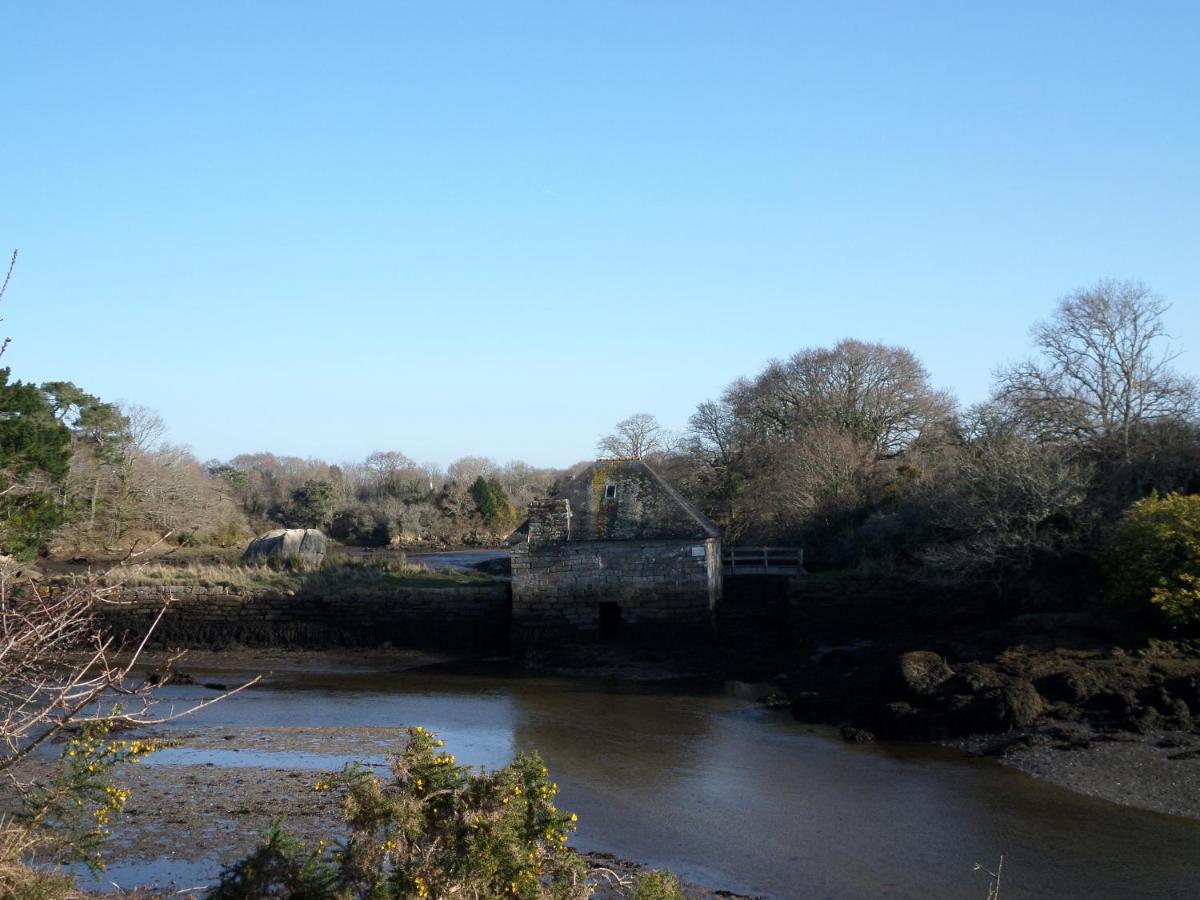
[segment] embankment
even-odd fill
[[[236,589],[217,586],[178,585],[128,586],[99,612],[113,632],[133,638],[144,634],[163,609],[163,617],[151,636],[151,645],[220,648],[232,646],[307,648],[392,646],[490,651],[506,647],[510,604],[507,584],[399,588],[385,592],[347,590],[316,593]]]

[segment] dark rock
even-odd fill
[[[772,692],[757,698],[756,702],[768,708],[776,709],[789,707],[789,700],[777,693]]]
[[[191,676],[184,673],[172,671],[168,669],[162,669],[149,672],[145,677],[145,685],[152,687],[161,687],[168,684],[187,685],[194,684],[194,680]]]
[[[910,651],[901,655],[897,661],[894,679],[898,687],[907,695],[920,698],[931,696],[945,683],[954,676],[954,672],[939,655],[930,651]]]
[[[807,691],[795,694],[791,699],[791,708],[793,717],[800,721],[809,722],[818,722],[825,721],[832,709],[832,705],[828,698],[817,692]]]
[[[968,711],[975,727],[981,731],[1006,731],[1031,725],[1045,710],[1044,701],[1031,682],[1023,679],[1014,679],[1000,687],[988,689],[978,696]]]
[[[1149,734],[1162,727],[1161,716],[1153,707],[1141,707],[1125,721],[1118,723],[1121,727],[1139,734]]]
[[[942,686],[943,691],[952,694],[976,695],[990,689],[1000,688],[1004,683],[1004,678],[991,666],[980,663],[967,663],[956,666],[955,675]]]
[[[1191,727],[1193,720],[1189,707],[1182,700],[1176,699],[1172,699],[1167,709],[1162,712],[1165,717],[1174,721],[1176,727],[1182,730],[1186,730]]]
[[[1193,715],[1200,715],[1200,676],[1193,675],[1176,678],[1168,682],[1165,686],[1171,696],[1186,703]]]
[[[847,725],[840,728],[840,733],[843,740],[849,743],[862,744],[875,742],[876,738],[872,732],[852,726]]]
[[[1137,708],[1137,700],[1132,691],[1116,688],[1110,688],[1099,691],[1088,700],[1086,705],[1091,710],[1113,720],[1128,720]]]
[[[926,736],[928,729],[920,711],[908,703],[900,701],[883,704],[879,709],[877,715],[877,732],[884,737],[897,739],[920,740]]]
[[[1053,702],[1063,702],[1073,704],[1083,701],[1092,693],[1093,687],[1092,679],[1083,672],[1076,670],[1068,670],[1049,674],[1035,680],[1034,684],[1040,695]]]
[[[1170,715],[1174,709],[1173,703],[1177,702],[1162,684],[1142,688],[1137,694],[1139,702],[1143,705],[1151,707],[1161,714]]]

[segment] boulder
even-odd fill
[[[903,654],[897,660],[894,678],[898,686],[907,694],[914,697],[927,697],[935,693],[939,687],[953,677],[954,672],[939,655],[931,651],[911,651]]]
[[[1086,706],[1110,722],[1118,723],[1130,720],[1135,714],[1138,709],[1137,699],[1132,691],[1124,688],[1108,688],[1098,692],[1088,699]]]
[[[1194,675],[1188,675],[1173,679],[1168,686],[1172,696],[1181,700],[1189,707],[1193,715],[1200,716],[1200,676]]]
[[[876,732],[885,738],[907,740],[921,740],[927,737],[928,728],[922,711],[905,702],[890,702],[879,706],[876,715]]]
[[[1093,681],[1084,671],[1072,669],[1050,673],[1033,681],[1038,691],[1050,701],[1074,704],[1087,699],[1093,691]]]
[[[826,721],[834,710],[831,701],[825,696],[817,692],[809,691],[804,691],[794,694],[791,698],[791,710],[794,718],[799,721],[811,723]]]
[[[987,690],[976,698],[970,709],[975,728],[983,732],[1002,732],[1025,727],[1033,723],[1045,710],[1044,701],[1032,683],[1023,679],[1012,679],[1002,686]]]
[[[276,529],[259,536],[250,542],[242,556],[242,561],[248,563],[291,564],[306,568],[314,568],[320,566],[326,554],[328,543],[326,536],[317,529]]]
[[[850,725],[845,725],[840,728],[840,733],[843,740],[849,743],[862,744],[875,742],[876,738],[873,732]]]

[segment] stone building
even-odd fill
[[[619,636],[704,635],[711,631],[714,608],[721,592],[721,538],[719,528],[640,459],[600,459],[570,481],[556,497],[530,503],[528,520],[513,534],[512,543],[512,630],[517,643],[594,637],[608,640]]]

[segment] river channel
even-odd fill
[[[998,765],[934,747],[905,744],[850,745],[755,704],[744,689],[682,682],[609,682],[412,670],[392,672],[285,672],[186,721],[189,743],[150,758],[159,772],[200,765],[233,775],[259,769],[334,769],[352,757],[381,761],[391,730],[419,724],[438,732],[462,763],[501,766],[520,750],[539,750],[561,787],[560,806],[581,816],[573,845],[671,869],[692,882],[769,897],[984,897],[987,883],[973,863],[993,865],[1003,854],[1005,897],[1195,897],[1200,883],[1200,822],[1127,808],[1075,794]],[[116,865],[125,884],[148,881],[165,870],[160,859]],[[166,688],[166,699],[175,703],[206,694],[198,685]],[[195,677],[232,680],[229,671]],[[194,864],[187,877],[206,875]]]

